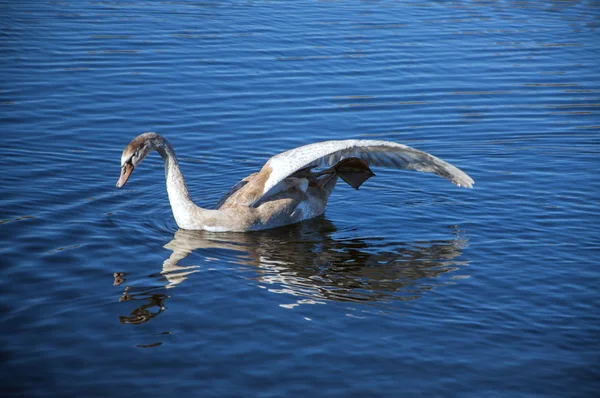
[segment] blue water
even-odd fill
[[[397,397],[401,396],[488,397],[593,397],[600,391],[599,207],[600,203],[600,9],[598,1],[200,1],[30,1],[0,1],[0,116],[1,156],[0,203],[1,381],[3,396],[92,397],[194,396],[201,397]],[[328,139],[377,138],[411,145],[459,166],[476,180],[475,189],[462,189],[429,174],[381,169],[358,191],[339,183],[324,217],[282,229],[248,234],[211,234],[177,230],[168,202],[161,159],[154,153],[135,171],[125,189],[115,190],[122,149],[132,138],[143,131],[157,131],[168,138],[177,151],[194,200],[210,208],[233,183],[259,169],[270,156],[299,145]]]

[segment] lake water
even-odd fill
[[[596,1],[173,1],[31,1],[1,1],[0,125],[1,129],[0,270],[3,396],[52,397],[292,397],[398,397],[403,396],[488,397],[592,397],[600,390],[599,234],[600,182],[600,3]],[[457,165],[477,181],[474,190],[460,189],[434,175],[373,168],[377,175],[357,191],[339,183],[324,217],[281,229],[249,234],[212,234],[177,230],[168,201],[161,158],[154,153],[135,171],[125,189],[116,190],[122,149],[133,137],[147,130],[165,135],[177,151],[194,200],[210,208],[231,185],[260,168],[270,156],[296,146],[328,139],[377,138],[411,145]]]

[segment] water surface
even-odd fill
[[[596,1],[293,1],[66,2],[3,1],[1,7],[0,120],[2,142],[0,194],[2,385],[13,396],[301,396],[346,397],[449,396],[595,396],[599,388],[600,326],[598,286],[600,168],[600,42],[598,34],[600,10]],[[133,136],[155,130],[168,138],[177,151],[194,200],[210,208],[231,185],[260,168],[270,156],[299,145],[327,139],[378,138],[411,145],[457,165],[477,181],[474,190],[460,189],[433,175],[380,169],[358,192],[340,183],[324,217],[289,227],[251,234],[215,234],[177,230],[168,203],[161,160],[155,153],[136,170],[125,189],[115,190],[121,151]]]

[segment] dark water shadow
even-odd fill
[[[178,230],[171,241],[164,246],[173,253],[163,262],[161,272],[150,276],[162,284],[157,287],[126,287],[120,301],[140,300],[144,303],[126,316],[120,316],[121,323],[136,324],[147,322],[165,310],[166,292],[184,281],[193,274],[202,271],[206,264],[182,266],[178,264],[193,253],[204,254],[206,259],[219,260],[241,266],[243,271],[241,275],[264,289],[283,296],[281,307],[291,308],[303,304],[322,304],[333,301],[383,305],[396,301],[415,300],[428,291],[452,282],[446,278],[440,278],[443,274],[454,271],[468,263],[459,259],[468,240],[461,236],[458,228],[454,226],[449,229],[450,239],[406,242],[377,237],[361,238],[338,238],[334,224],[323,217],[311,221],[267,231],[248,233],[210,233],[202,231]],[[125,282],[125,274],[115,273],[115,286]]]

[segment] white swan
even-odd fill
[[[125,147],[121,159],[121,175],[116,185],[118,189],[123,187],[133,171],[152,150],[157,150],[163,159],[165,166],[167,191],[175,220],[179,228],[189,230],[203,230],[216,232],[235,231],[240,232],[272,228],[305,220],[323,214],[329,197],[339,177],[357,190],[361,184],[374,175],[369,165],[434,173],[448,179],[458,186],[471,187],[475,183],[466,173],[434,156],[407,146],[388,141],[370,140],[349,140],[320,142],[296,148],[277,155],[269,159],[259,172],[250,175],[231,188],[218,203],[215,210],[204,209],[194,204],[190,197],[173,148],[165,138],[156,133],[144,133],[135,138]],[[321,171],[312,170],[327,167]]]

